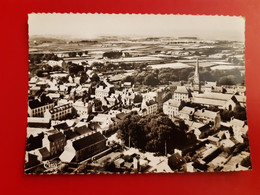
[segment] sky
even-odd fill
[[[181,15],[151,15],[147,14],[143,15],[139,14],[65,14],[29,14],[28,25],[29,23],[29,36],[35,35],[56,36],[54,37],[64,36],[83,39],[97,38],[99,36],[125,36],[148,37],[167,36],[175,38],[182,36],[196,36],[201,39],[218,40],[244,41],[245,21],[243,17],[225,16],[215,16]]]

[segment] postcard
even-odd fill
[[[28,14],[29,40],[29,56],[27,137],[24,170],[26,174],[76,174],[105,173],[156,173],[240,171],[252,169],[249,146],[246,106],[245,65],[245,21],[243,17],[225,16],[129,14],[53,14]]]

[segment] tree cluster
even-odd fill
[[[180,128],[180,127],[175,125],[168,117],[162,114],[154,115],[143,117],[136,115],[132,114],[125,118],[119,127],[118,133],[119,139],[120,137],[127,146],[130,143],[131,148],[132,147],[138,148],[145,151],[153,152],[157,152],[164,155],[166,149],[167,153],[173,152],[174,148],[179,148],[184,146],[188,141],[185,131]]]
[[[71,74],[78,75],[78,74],[80,71],[84,71],[84,67],[73,63],[69,63],[71,64],[68,64],[69,73]]]
[[[44,73],[45,73],[49,74],[50,72],[57,71],[63,71],[63,68],[57,65],[52,67],[53,66],[51,66],[47,64],[43,65],[36,65],[38,66],[30,65],[29,67],[29,71],[30,71],[32,75],[38,75],[36,76],[41,77],[45,76]]]
[[[112,59],[117,59],[123,56],[121,55],[124,53],[117,51],[108,51],[110,52],[105,52],[103,55],[103,57],[106,57]]]
[[[47,61],[52,60],[53,60],[57,61],[61,59],[55,54],[53,53],[49,53],[47,54],[29,54],[29,59],[30,63],[34,64],[38,64],[45,60]]]

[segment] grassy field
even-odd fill
[[[149,67],[151,67],[153,69],[170,68],[175,69],[187,68],[192,67],[188,65],[183,63],[166,63],[168,64],[163,64],[149,65]]]

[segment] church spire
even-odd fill
[[[199,60],[197,59],[195,68],[194,77],[193,83],[194,91],[194,92],[199,93],[200,93],[201,88],[200,84],[199,71]]]
[[[199,84],[200,83],[199,74],[199,66],[198,57],[197,59],[195,68],[194,79],[194,84]]]

